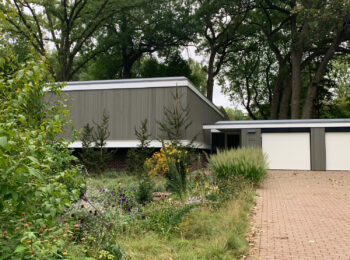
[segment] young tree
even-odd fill
[[[175,93],[172,93],[173,97],[173,105],[169,107],[164,107],[164,120],[159,122],[158,121],[159,128],[163,135],[160,139],[163,144],[164,140],[170,140],[175,147],[182,147],[186,146],[191,147],[196,139],[198,134],[193,137],[187,145],[183,144],[182,141],[186,135],[186,131],[192,124],[191,116],[189,107],[184,107],[181,101],[181,96],[176,88]]]
[[[128,171],[132,173],[143,173],[145,160],[153,153],[153,149],[149,147],[150,145],[150,137],[151,135],[149,134],[147,124],[148,126],[148,120],[146,119],[141,122],[141,124],[139,127],[134,129],[136,138],[139,142],[139,144],[137,148],[131,148],[128,150],[126,163],[127,165]]]

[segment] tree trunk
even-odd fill
[[[284,79],[283,84],[283,92],[280,104],[279,115],[279,119],[288,119],[289,108],[291,95],[291,84],[290,77],[288,77]]]
[[[216,52],[212,47],[211,51],[208,66],[208,70],[207,87],[207,98],[211,101],[213,100],[213,96],[214,78],[214,66],[216,54]]]
[[[292,43],[291,59],[292,67],[292,89],[291,112],[291,118],[296,119],[300,118],[300,106],[301,84],[301,68],[302,58],[305,36],[308,30],[307,22],[305,22],[301,31],[299,33],[297,26],[297,14],[293,14],[291,17],[291,21]]]
[[[291,111],[291,118],[294,119],[298,119],[300,116],[300,102],[301,82],[301,52],[297,50],[293,50],[292,55],[291,53],[292,67],[292,90]]]
[[[271,108],[270,119],[277,119],[278,117],[278,110],[280,103],[280,99],[281,87],[283,80],[282,71],[281,66],[280,66],[277,79],[274,85],[273,94],[271,104]]]
[[[129,64],[131,63],[127,61],[125,63],[123,59],[123,66],[122,77],[123,79],[127,79],[132,77],[131,73],[132,67],[133,64]]]
[[[302,117],[302,118],[306,119],[311,118],[313,110],[314,105],[314,101],[316,97],[317,93],[317,86],[324,76],[326,72],[327,66],[329,62],[333,56],[336,49],[340,44],[342,40],[342,37],[345,32],[345,30],[341,30],[336,36],[327,50],[320,64],[319,64],[314,77],[313,78],[310,83],[307,93],[303,108]]]

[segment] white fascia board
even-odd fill
[[[129,82],[121,83],[123,82],[112,83],[114,82],[108,83],[102,83],[104,82],[93,84],[86,84],[82,83],[82,84],[67,85],[61,90],[64,91],[77,91],[94,90],[98,90],[121,89],[137,89],[141,88],[164,87],[176,87],[187,86],[189,81],[185,80],[177,80],[169,81],[165,80],[163,81],[156,81],[134,82]]]
[[[137,148],[140,144],[140,142],[136,140],[107,140],[106,143],[105,148]],[[200,142],[194,142],[194,147],[198,147],[200,149],[211,149],[210,145]],[[162,147],[162,143],[160,141],[154,140],[150,142],[149,147],[152,148],[160,148]],[[82,142],[80,141],[76,141],[69,144],[69,148],[82,148]],[[190,144],[188,140],[183,140],[180,142],[184,145]],[[165,141],[165,144],[169,143],[169,141]]]
[[[203,129],[207,130],[208,129],[214,129],[218,130],[229,129],[237,129],[258,128],[302,128],[323,127],[350,127],[350,122],[334,123],[336,122],[330,122],[328,123],[298,123],[270,124],[269,123],[263,124],[245,124],[247,125],[242,124],[236,125],[238,124],[217,125],[205,125],[204,124]]]

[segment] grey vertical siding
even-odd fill
[[[207,130],[205,132],[202,125],[213,124],[218,121],[224,120],[224,118],[216,111],[191,90],[192,89],[187,88],[187,100],[191,115],[192,121],[192,125],[188,129],[186,134],[188,138],[192,138],[193,136],[198,134],[197,141],[207,143],[205,144],[211,145],[211,132]]]
[[[261,148],[262,147],[261,130],[262,129],[242,129],[241,134],[241,141],[242,147],[257,147]],[[257,132],[253,133],[248,133],[248,130],[254,130]]]
[[[326,170],[326,157],[325,136],[325,128],[311,128],[310,146],[311,148],[311,170]]]
[[[110,115],[109,124],[110,135],[109,140],[136,140],[134,133],[134,128],[139,126],[142,120],[148,119],[148,127],[152,139],[158,139],[162,134],[159,129],[158,123],[164,119],[164,108],[173,106],[174,99],[173,96],[177,90],[180,97],[180,102],[183,107],[190,106],[192,124],[187,130],[185,134],[185,139],[190,140],[194,135],[199,134],[197,140],[210,146],[210,131],[204,132],[202,128],[204,124],[212,124],[223,119],[220,114],[216,111],[189,88],[186,86],[180,86],[176,87],[169,87],[117,89],[70,91],[63,91],[64,95],[68,97],[68,109],[75,129],[80,130],[88,123],[93,126],[93,122],[100,123],[104,110]],[[65,128],[63,136],[69,139],[72,135],[70,128]],[[47,99],[52,99],[52,95],[48,94]]]
[[[63,93],[69,97],[68,108],[70,111],[70,119],[73,121],[75,129],[82,129],[88,123],[93,126],[93,122],[99,123],[105,110],[109,115],[109,125],[110,135],[109,140],[135,140],[134,128],[140,125],[141,121],[148,118],[148,127],[153,139],[160,135],[157,122],[163,120],[163,108],[171,106],[173,102],[172,94],[176,88],[141,88],[139,89],[123,89],[101,90],[67,91]],[[186,87],[177,87],[179,93],[182,97],[181,103],[186,106]],[[70,132],[65,132],[65,137],[69,138],[71,134]]]

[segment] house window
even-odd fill
[[[227,137],[226,143],[227,147],[225,148],[229,149],[236,148],[240,147],[240,135],[238,134],[227,134],[226,139]]]

